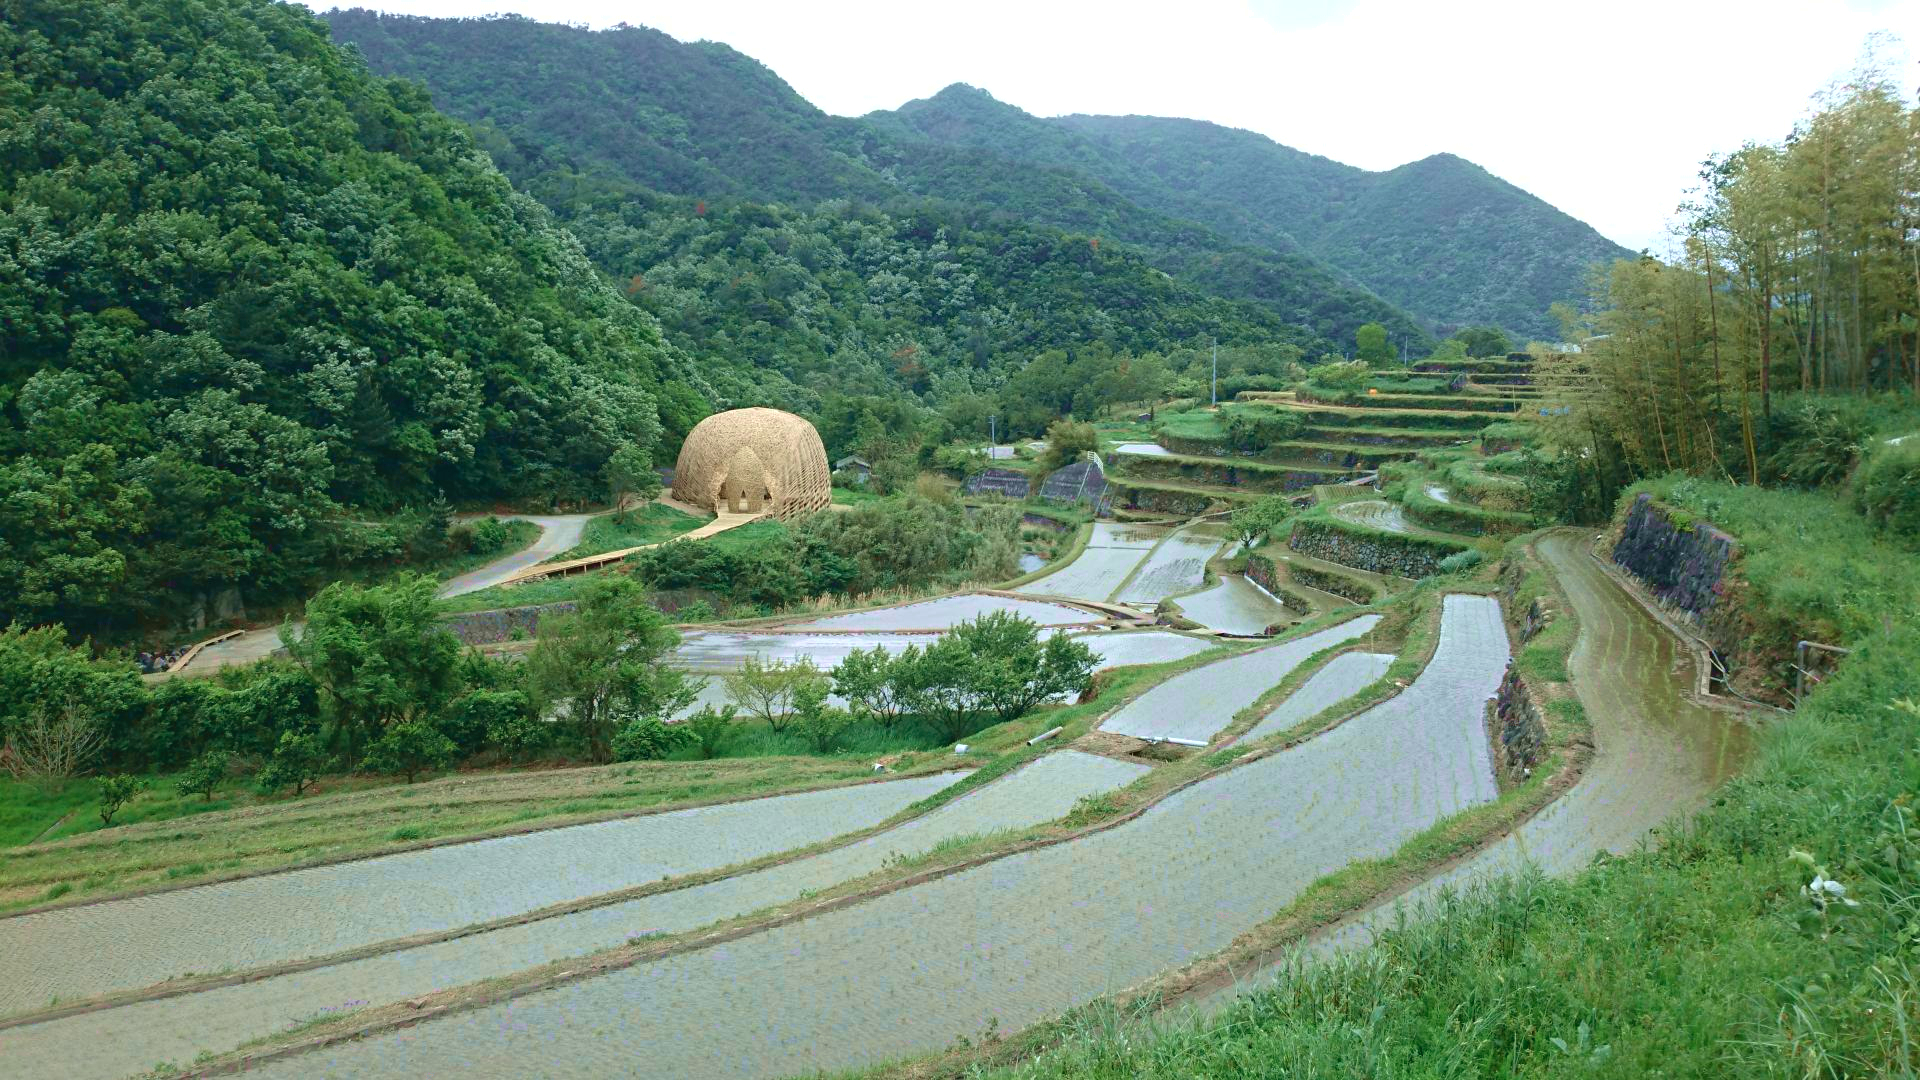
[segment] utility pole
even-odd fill
[[[992,449],[997,446],[997,416],[990,414],[989,418],[990,430],[990,448],[989,457],[992,458]]]
[[[1212,344],[1211,391],[1211,404],[1217,408],[1218,401],[1217,390],[1217,366],[1218,362],[1217,339]]]

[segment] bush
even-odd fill
[[[1039,460],[1040,470],[1049,473],[1080,459],[1082,452],[1098,450],[1098,433],[1091,423],[1062,419],[1052,423],[1047,430],[1047,448]]]
[[[1920,547],[1920,436],[1914,436],[1899,444],[1884,442],[1873,448],[1864,459],[1854,482],[1854,498],[1856,506],[1876,528],[1908,547]]]
[[[497,742],[493,736],[496,729],[517,742],[521,738],[516,722],[524,718],[531,720],[532,708],[528,696],[521,690],[493,690],[483,689],[470,691],[454,701],[447,711],[439,730],[454,742],[458,755],[465,757],[477,752],[488,744]]]
[[[1466,571],[1483,563],[1486,555],[1478,549],[1468,549],[1442,559],[1438,565],[1441,573],[1456,573]]]
[[[489,516],[467,524],[465,531],[465,540],[468,551],[478,554],[497,551],[504,547],[508,539],[507,526],[496,517]]]
[[[176,783],[176,789],[182,796],[197,794],[202,795],[204,801],[211,801],[211,794],[225,777],[232,757],[230,752],[223,750],[210,750],[197,757],[179,776]]]
[[[630,721],[619,728],[612,740],[613,758],[618,761],[659,760],[696,738],[693,733],[677,724],[669,724],[651,717],[642,717]]]
[[[369,747],[362,764],[367,771],[402,775],[407,783],[412,783],[419,774],[448,766],[457,754],[457,746],[444,734],[427,722],[415,720],[394,725]]]
[[[689,744],[695,747],[701,759],[711,759],[717,756],[721,744],[732,729],[738,714],[737,707],[729,705],[717,710],[708,705],[677,725],[689,735]]]

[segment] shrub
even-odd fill
[[[1477,549],[1468,549],[1446,557],[1439,562],[1439,570],[1443,573],[1456,573],[1465,571],[1481,564],[1485,558],[1484,553]]]
[[[1098,450],[1098,433],[1091,423],[1062,419],[1051,423],[1047,430],[1047,448],[1039,460],[1041,471],[1049,473],[1080,459],[1082,452]]]
[[[210,750],[197,757],[179,776],[176,783],[176,789],[181,795],[200,794],[204,801],[211,801],[211,794],[225,777],[232,755],[228,750]]]
[[[394,725],[369,747],[362,765],[369,771],[402,775],[411,784],[420,773],[445,767],[456,757],[456,745],[444,734],[427,722],[415,720]]]
[[[737,707],[729,705],[717,710],[708,705],[676,725],[686,731],[690,737],[689,744],[695,747],[701,759],[710,759],[717,756],[721,744],[730,732],[738,715]]]
[[[440,725],[441,732],[452,740],[459,755],[465,756],[473,754],[489,743],[497,743],[493,736],[498,731],[517,741],[521,736],[517,720],[531,719],[532,709],[528,696],[522,691],[481,689],[468,692],[453,702]]]
[[[145,781],[129,775],[113,775],[100,779],[98,786],[99,813],[103,827],[111,825],[112,820],[123,807],[135,798],[138,793],[146,787]]]
[[[651,717],[642,717],[631,720],[618,729],[612,740],[612,752],[616,761],[659,760],[696,738],[693,733],[677,724],[668,724]]]
[[[1854,497],[1856,506],[1874,526],[1898,542],[1911,547],[1920,546],[1920,435],[1897,444],[1881,443],[1867,454],[1854,481]]]

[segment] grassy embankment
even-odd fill
[[[1212,1016],[1141,1027],[1110,1004],[1079,1011],[1018,1048],[1038,1052],[990,1075],[1034,1077],[1240,1076],[1251,1067],[1275,1075],[1910,1076],[1920,1058],[1914,1024],[1920,981],[1914,950],[1920,852],[1911,794],[1920,784],[1920,758],[1912,752],[1920,699],[1920,560],[1880,541],[1835,497],[1672,479],[1647,485],[1668,502],[1713,521],[1741,540],[1750,616],[1760,625],[1827,621],[1856,652],[1794,716],[1767,723],[1755,764],[1693,821],[1669,829],[1658,848],[1601,861],[1572,879],[1515,879],[1442,903],[1426,917],[1381,935],[1377,945],[1329,962],[1304,965]],[[1808,895],[1816,866],[1845,885],[1852,907],[1833,894]]]

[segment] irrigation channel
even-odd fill
[[[965,775],[952,773],[772,797],[533,832],[0,919],[0,956],[6,957],[6,978],[0,981],[0,1017],[45,1008],[52,998],[71,999],[149,986],[191,973],[212,973],[327,955],[415,934],[451,930],[672,876],[716,869],[872,826]]]
[[[266,1064],[259,1071],[270,1076],[544,1075],[771,1076],[863,1065],[933,1049],[989,1029],[1012,1030],[1218,949],[1286,903],[1314,880],[1357,859],[1384,856],[1437,820],[1496,795],[1482,713],[1509,660],[1498,603],[1480,595],[1446,596],[1435,655],[1402,693],[1296,748],[1240,766],[1176,792],[1133,819],[1072,842],[1029,850],[738,939]],[[1260,678],[1271,687],[1291,670],[1277,661]]]
[[[1751,728],[1737,716],[1698,705],[1689,694],[1694,682],[1693,661],[1674,637],[1603,572],[1589,551],[1590,533],[1566,528],[1545,535],[1534,546],[1563,589],[1582,629],[1568,662],[1574,686],[1592,726],[1595,756],[1575,786],[1496,844],[1400,896],[1351,917],[1307,943],[1310,953],[1327,954],[1353,948],[1444,891],[1459,891],[1492,877],[1533,868],[1553,876],[1573,874],[1602,852],[1622,854],[1647,841],[1660,827],[1705,805],[1714,790],[1743,767],[1752,752]],[[1265,983],[1270,971],[1249,975],[1236,990]]]
[[[17,1076],[121,1077],[149,1068],[156,1060],[185,1061],[285,1030],[303,1019],[351,1007],[386,1004],[578,956],[644,936],[686,931],[794,899],[881,869],[887,858],[925,853],[943,840],[1036,825],[1065,815],[1079,798],[1120,787],[1148,771],[1146,766],[1064,749],[1044,756],[1015,772],[914,820],[848,845],[746,874],[596,908],[334,965],[0,1031],[0,1054]]]

